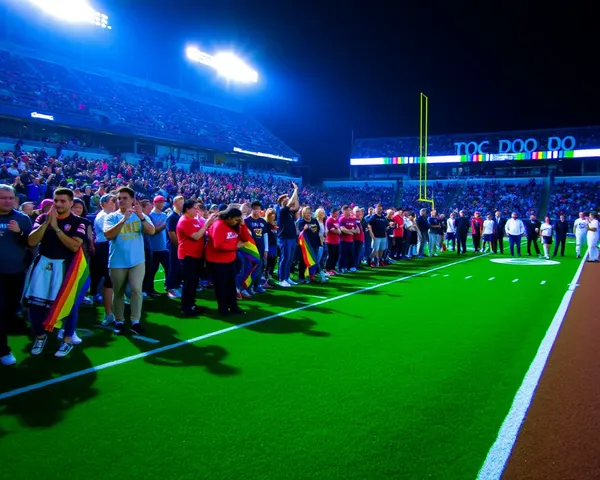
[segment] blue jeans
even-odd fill
[[[281,282],[290,278],[290,270],[294,257],[297,241],[294,237],[294,239],[278,239],[278,243],[280,248],[280,254],[278,270],[278,277]]]
[[[517,252],[518,256],[521,256],[521,235],[509,235],[509,244],[510,248],[511,256],[514,256],[514,250],[515,244],[517,248]]]
[[[28,314],[31,327],[36,336],[41,336],[48,333],[43,324],[46,319],[50,309],[45,307],[30,305],[28,308]],[[70,337],[75,333],[78,317],[78,311],[74,308],[69,315],[62,320],[63,324],[64,334],[65,337]]]

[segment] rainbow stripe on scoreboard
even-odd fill
[[[456,155],[428,156],[426,160],[426,164],[445,163],[465,163],[478,162],[501,161],[540,160],[554,160],[566,158],[596,158],[600,157],[600,149],[588,149],[584,150],[568,150],[546,151],[514,153],[481,154],[473,155]],[[386,165],[401,165],[418,164],[420,157],[416,156],[409,156],[407,157],[388,157],[366,158],[353,158],[350,162],[351,166]]]

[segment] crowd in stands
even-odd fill
[[[532,213],[536,213],[539,207],[541,192],[541,183],[532,178],[529,182],[515,184],[513,183],[496,181],[476,183],[468,183],[458,194],[450,207],[453,211],[463,209],[470,212],[477,210],[487,213],[500,209],[506,216],[515,211],[522,218],[526,218]]]
[[[564,215],[568,221],[572,221],[576,219],[580,211],[588,212],[597,209],[600,204],[600,182],[573,182],[575,183],[560,182],[553,185],[552,192],[550,197],[548,213],[552,218],[556,218],[560,215]]]
[[[254,151],[261,151],[280,155],[297,156],[291,149],[260,124],[243,113],[199,102],[183,95],[176,96],[169,93],[117,80],[113,77],[103,76],[0,50],[0,103],[53,113],[63,113],[100,121],[100,117],[108,118],[113,125],[123,124],[159,138],[176,138],[181,136],[197,139],[199,146],[228,145]]]

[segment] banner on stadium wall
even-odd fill
[[[428,156],[423,160],[428,164],[458,163],[529,160],[546,160],[576,158],[600,158],[600,148],[597,149],[573,150],[549,151],[542,151],[519,153],[489,154],[459,155]],[[399,165],[418,164],[420,159],[418,156],[414,157],[386,157],[364,158],[352,158],[350,161],[351,166],[394,165]]]

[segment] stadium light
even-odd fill
[[[88,23],[95,26],[110,30],[113,28],[109,24],[109,17],[105,14],[92,7],[87,0],[29,0],[29,2],[42,11],[47,14],[54,17],[59,20],[74,23]]]
[[[209,66],[218,72],[218,74],[230,80],[245,83],[257,83],[258,79],[258,73],[250,67],[242,60],[234,54],[230,52],[220,52],[213,55],[200,51],[197,47],[191,46],[186,47],[186,55],[188,59],[194,62]]]

